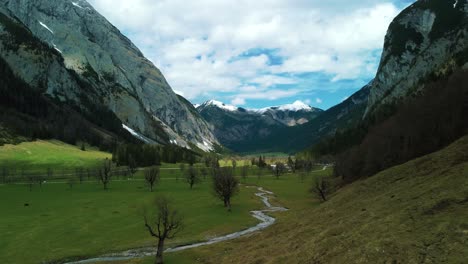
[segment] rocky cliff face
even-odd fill
[[[467,67],[466,62],[468,43],[468,7],[467,0],[420,0],[413,4],[396,17],[389,27],[385,40],[384,49],[377,75],[371,84],[369,102],[366,112],[368,114],[388,104],[392,104],[423,89],[423,83],[429,78],[438,78],[448,74],[458,67]]]
[[[217,143],[207,123],[193,112],[187,104],[174,93],[162,74],[130,41],[85,1],[81,0],[72,1],[64,0],[57,1],[41,0],[20,0],[16,1],[0,0],[0,11],[10,18],[18,21],[28,28],[33,35],[57,51],[52,58],[46,58],[39,54],[31,54],[20,47],[17,51],[9,49],[2,44],[1,55],[21,78],[34,86],[40,83],[46,86],[46,92],[52,96],[64,100],[72,100],[79,104],[83,91],[69,75],[75,73],[88,84],[89,92],[97,96],[99,102],[112,110],[125,125],[147,137],[162,143],[176,142],[180,145],[187,146],[191,143],[207,149]],[[6,33],[0,29],[0,33],[14,34],[14,32]]]

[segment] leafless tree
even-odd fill
[[[75,186],[76,180],[76,176],[74,175],[69,175],[67,179],[67,184],[71,190],[72,189],[73,189],[74,184]]]
[[[32,191],[33,186],[36,181],[35,182],[35,177],[30,173],[25,172],[24,168],[21,169],[22,178],[26,180],[27,186],[29,187],[29,191]]]
[[[224,206],[231,212],[231,197],[235,195],[239,190],[238,184],[238,180],[234,177],[232,169],[226,167],[217,169],[213,178],[213,188],[215,196],[224,202]]]
[[[248,176],[249,170],[250,169],[249,166],[246,165],[242,167],[241,172],[241,176],[244,182],[245,183]]]
[[[110,183],[112,176],[111,170],[112,168],[112,161],[107,158],[106,158],[104,162],[102,167],[99,170],[97,175],[99,182],[103,184],[103,187],[106,191],[108,188],[108,184]]]
[[[52,168],[48,167],[50,168],[47,168],[47,173],[46,171],[47,176],[47,180],[50,180],[48,181],[52,180],[53,175],[53,171]]]
[[[200,180],[197,169],[195,167],[191,166],[190,165],[187,171],[186,170],[186,175],[185,175],[187,183],[189,184],[191,189],[192,189],[194,185],[200,182]]]
[[[306,172],[304,170],[300,170],[298,174],[301,182],[305,182],[304,181],[306,175]]]
[[[8,173],[8,169],[5,165],[3,168],[2,166],[2,182],[5,183],[7,182]]]
[[[77,178],[79,179],[79,182],[81,185],[84,180],[84,175],[83,168],[79,167],[75,169],[75,173]]]
[[[128,159],[128,167],[131,177],[132,179],[134,175],[137,171],[137,165],[135,160],[131,154]]]
[[[314,182],[312,186],[309,191],[313,194],[317,196],[320,200],[324,202],[327,201],[327,197],[329,190],[329,184],[327,180],[321,177],[317,177]]]
[[[182,229],[183,219],[176,209],[173,208],[171,204],[167,198],[162,197],[157,199],[154,204],[156,208],[156,213],[149,215],[147,208],[144,209],[143,214],[145,226],[150,234],[154,237],[158,239],[156,259],[155,262],[157,264],[163,264],[163,258],[164,244],[166,239],[174,238],[177,233]]]
[[[261,180],[259,179],[263,176],[264,170],[263,172],[263,168],[259,167],[257,167],[257,180]]]
[[[284,163],[280,162],[276,162],[275,171],[276,178],[279,179],[279,176],[283,174],[286,168],[285,167]]]
[[[204,181],[205,180],[207,175],[208,175],[208,171],[206,167],[202,167],[201,169],[200,167],[200,173],[203,177]]]
[[[146,182],[149,187],[151,192],[153,192],[154,185],[158,183],[160,179],[160,168],[156,166],[146,169],[145,172],[144,177]]]

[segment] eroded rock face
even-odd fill
[[[187,105],[177,97],[159,70],[139,51],[137,47],[84,0],[61,0],[57,1],[43,0],[0,0],[0,11],[11,17],[15,17],[29,29],[35,36],[55,49],[63,59],[64,65],[92,84],[92,88],[101,98],[103,103],[116,114],[123,123],[150,138],[158,138],[158,132],[154,124],[160,122],[168,136],[168,140],[177,140],[179,145],[188,146],[188,143],[210,145],[218,143],[206,122],[192,113]],[[60,68],[49,63],[41,64],[39,57],[36,64],[27,65],[27,68],[13,67],[19,71],[23,71],[21,77],[30,83],[41,79],[43,68],[48,68],[47,83],[47,93],[54,95],[56,90],[61,90],[61,95],[73,97],[73,85],[62,85],[67,83],[67,77]],[[16,58],[10,58],[9,63],[25,65]],[[21,55],[11,55],[15,57],[21,57]]]
[[[369,101],[366,113],[377,110],[382,105],[394,103],[414,93],[423,88],[422,83],[429,78],[442,76],[456,68],[464,65],[468,59],[466,53],[468,46],[468,7],[467,0],[460,0],[456,1],[420,0],[403,11],[390,25],[385,40],[384,49],[379,69],[375,79],[371,84]]]

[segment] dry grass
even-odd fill
[[[315,207],[310,200],[308,205],[306,199],[300,200],[298,192],[292,190],[284,191],[284,184],[265,184],[281,198],[287,196],[290,204],[294,204],[289,212],[278,214],[278,222],[272,227],[255,235],[220,244],[179,253],[177,259],[191,260],[195,263],[375,263],[466,263],[468,253],[468,138],[465,137],[443,150],[396,167],[391,168],[372,177],[355,183],[344,188],[334,195],[331,200]],[[149,259],[141,263],[152,263]]]

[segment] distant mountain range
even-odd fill
[[[293,104],[271,107],[260,109],[247,109],[230,105],[214,100],[210,100],[196,107],[197,110],[206,121],[212,125],[214,134],[221,144],[232,150],[239,151],[245,150],[250,151],[250,149],[239,148],[239,146],[257,146],[256,142],[260,142],[272,135],[285,128],[307,123],[319,116],[324,111],[310,106],[298,101],[294,102]]]

